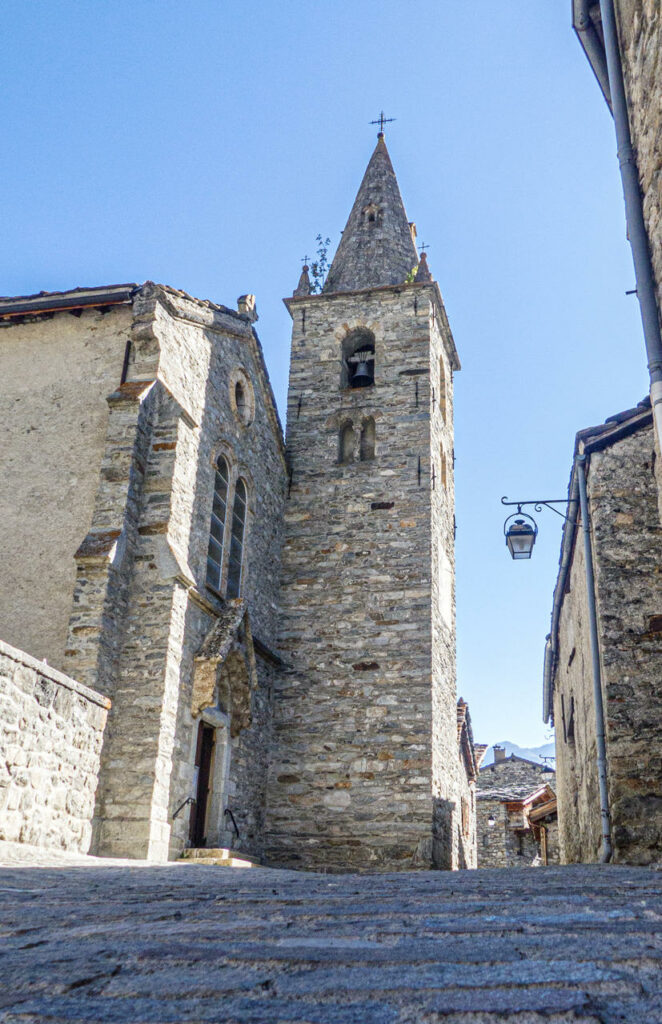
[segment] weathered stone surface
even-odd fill
[[[385,285],[402,284],[419,263],[410,224],[407,219],[398,184],[383,137],[380,133],[377,144],[367,168],[324,285],[324,293],[343,292]],[[297,293],[302,294],[300,280]]]
[[[109,703],[107,699],[47,665],[0,641],[0,839],[87,853],[89,847],[100,753]]]
[[[643,198],[643,209],[657,286],[658,309],[662,309],[662,21],[658,0],[616,0],[615,5],[617,16],[622,65],[626,91],[631,132]]]
[[[493,1024],[613,1024],[662,1022],[662,939],[659,933],[662,898],[659,874],[645,869],[610,867],[550,868],[542,872],[498,871],[327,876],[292,872],[170,865],[158,868],[81,867],[0,872],[0,912],[2,920],[0,1023],[33,1024],[88,1021],[136,1022],[222,1021],[226,1024]]]
[[[541,862],[541,849],[536,837],[530,828],[517,831],[512,827],[506,802],[524,798],[544,785],[555,787],[555,773],[550,767],[512,756],[481,767],[476,786],[477,812],[477,860],[479,868],[502,867],[524,867]],[[545,823],[547,844],[547,863],[558,863],[558,828],[555,822],[552,826]]]
[[[285,512],[279,649],[288,669],[279,674],[274,703],[274,754],[269,778],[267,856],[272,863],[329,870],[469,866],[475,862],[473,797],[458,752],[455,665],[453,429],[452,373],[460,366],[436,283],[401,284],[416,254],[388,154],[381,139],[367,170],[323,292],[288,299],[293,324],[287,430],[287,456],[291,478]],[[366,387],[350,387],[351,356],[363,351],[374,365],[374,382]],[[379,245],[368,242],[374,229]]]
[[[662,605],[662,533],[658,516],[654,440],[650,412],[633,409],[634,432],[619,434],[619,422],[581,432],[577,439],[589,455],[587,482],[591,521],[606,734],[609,798],[615,861],[646,864],[660,860],[662,846],[662,758],[659,747],[659,733],[662,716],[661,634],[653,627]],[[596,760],[596,733],[583,544],[577,539],[559,621],[558,646],[553,679],[554,701],[553,710],[557,741],[557,774],[561,857],[565,862],[596,860],[600,849],[599,799]]]

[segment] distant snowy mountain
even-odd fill
[[[533,748],[525,748],[508,741],[504,741],[495,745],[505,748],[506,756],[513,754],[519,757],[525,758],[534,762],[544,764],[554,768],[554,761],[546,760],[542,758],[554,758],[555,754],[555,745],[553,741]],[[494,760],[494,746],[490,746],[482,763],[485,764],[491,764]]]

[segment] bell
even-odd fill
[[[371,385],[373,381],[372,375],[369,370],[367,361],[362,361],[358,363],[355,373],[352,375],[351,385],[354,387],[362,387]]]

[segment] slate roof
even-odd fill
[[[407,275],[420,263],[393,167],[382,133],[379,133],[377,144],[368,165],[322,291],[328,293],[351,291],[374,287],[403,284]]]

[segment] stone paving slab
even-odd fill
[[[327,875],[256,869],[246,872],[223,867],[108,863],[56,863],[39,854],[45,866],[0,868],[0,1024],[216,1022],[227,1024],[490,1024],[494,1022],[586,1024],[662,1023],[662,875],[649,869],[606,866],[372,875]]]

